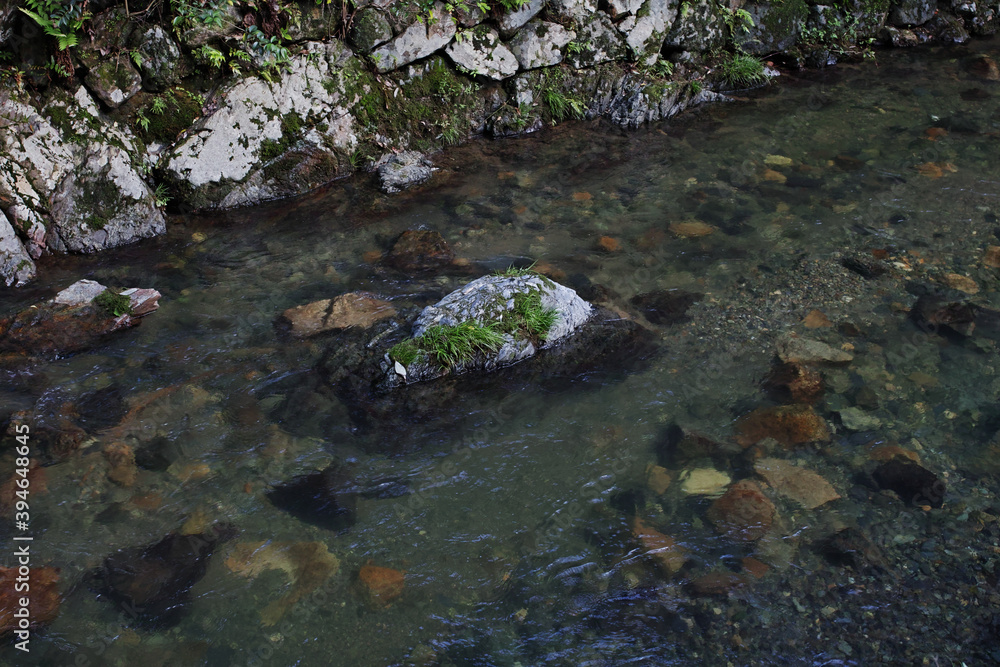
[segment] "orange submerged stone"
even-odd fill
[[[58,569],[53,567],[31,568],[28,576],[29,592],[16,592],[15,587],[18,576],[18,568],[0,567],[0,636],[5,636],[15,631],[20,626],[15,614],[20,608],[20,598],[27,597],[31,628],[51,623],[58,615],[61,597],[58,591]]]
[[[808,405],[798,404],[786,406],[760,408],[742,417],[736,424],[737,433],[736,440],[744,448],[753,445],[767,437],[771,437],[787,447],[813,442],[824,442],[830,440],[831,436],[827,422]]]
[[[370,602],[374,605],[380,607],[386,607],[403,594],[405,573],[395,569],[373,565],[369,563],[363,566],[359,573],[359,579]]]

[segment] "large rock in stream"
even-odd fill
[[[457,421],[482,410],[488,411],[499,396],[567,383],[574,386],[584,374],[590,379],[623,373],[646,361],[654,348],[651,332],[617,312],[588,303],[571,289],[528,271],[480,277],[423,310],[412,323],[409,335],[402,319],[381,322],[367,332],[354,332],[352,340],[334,340],[318,368],[321,375],[351,411],[355,423],[399,434],[422,422],[455,427]]]
[[[90,348],[109,334],[138,325],[141,318],[157,309],[160,292],[150,289],[111,290],[92,280],[81,280],[63,290],[50,300],[31,306],[11,317],[0,319],[0,353],[46,356],[71,354]]]

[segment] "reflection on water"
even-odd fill
[[[982,41],[965,50],[893,52],[878,65],[795,75],[751,100],[707,108],[665,125],[625,134],[602,123],[565,125],[525,139],[475,143],[438,156],[436,180],[417,193],[386,198],[358,182],[340,182],[298,201],[204,218],[175,219],[166,238],[96,258],[59,259],[29,291],[4,294],[7,313],[82,277],[161,290],[161,309],[141,325],[93,351],[2,375],[3,415],[31,409],[34,429],[78,433],[77,452],[47,466],[32,503],[35,564],[59,566],[64,600],[59,618],[34,638],[28,658],[5,649],[2,660],[22,664],[300,665],[947,664],[987,664],[999,660],[998,442],[997,299],[1000,87],[968,71],[969,55],[998,47]],[[633,301],[658,339],[659,353],[629,371],[482,389],[453,413],[414,429],[361,428],[315,369],[335,337],[296,341],[279,334],[274,321],[287,307],[365,289],[414,314],[475,275],[530,263],[586,294],[616,294],[620,304],[664,289],[691,296],[671,315],[648,296]],[[402,231],[422,226],[442,233],[463,262],[438,276],[406,277],[376,261]],[[941,313],[916,299],[944,288],[942,307],[969,301],[984,309],[968,324],[918,326]],[[789,333],[826,344],[815,363],[780,368],[773,358]],[[167,623],[150,628],[130,605],[145,598],[166,606],[184,598]],[[187,541],[225,523],[230,541],[210,539],[214,555],[192,561]],[[742,493],[734,512],[755,525],[752,536],[731,528],[721,495],[732,482]],[[312,520],[304,498],[350,510],[334,528]],[[788,414],[817,418],[805,445],[795,439]],[[766,412],[776,402],[814,401],[813,408]],[[191,589],[167,595],[155,587],[181,580]],[[291,504],[274,501],[289,485],[303,494]]]

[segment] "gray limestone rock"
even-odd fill
[[[107,106],[113,109],[117,107],[140,91],[142,87],[142,79],[128,58],[123,55],[99,62],[85,77],[85,83],[89,90]]]
[[[6,209],[7,218],[24,242],[29,254],[36,259],[44,250],[91,252],[164,232],[164,218],[155,205],[153,195],[133,165],[131,156],[138,154],[134,138],[126,128],[106,121],[86,88],[80,86],[73,95],[63,91],[52,92],[48,105],[38,112],[25,100],[13,97],[0,100],[0,149],[8,158],[9,169],[0,170],[0,195],[10,202]],[[66,136],[79,137],[79,141],[65,141]]]
[[[369,53],[376,47],[386,42],[393,37],[392,28],[389,22],[380,10],[373,7],[366,7],[359,10],[351,24],[349,39],[352,46],[362,53]]]
[[[153,194],[146,184],[133,169],[125,152],[114,146],[105,145],[92,150],[83,161],[80,169],[69,172],[52,198],[51,214],[54,221],[54,230],[68,251],[90,253],[165,233],[165,219],[155,204]]]
[[[922,25],[933,17],[938,4],[932,0],[894,0],[889,10],[889,22],[893,25],[899,27],[917,26]]]
[[[732,40],[746,52],[757,55],[763,55],[785,50],[794,45],[809,15],[809,7],[804,0],[785,0],[780,3],[769,3],[757,2],[745,4],[742,8],[749,13],[753,24],[736,30]]]
[[[666,38],[664,43],[669,46],[695,52],[701,52],[724,46],[726,39],[727,29],[725,23],[719,14],[721,10],[715,3],[708,0],[701,0],[697,2],[685,3],[684,7],[677,17],[676,22]]]
[[[595,16],[607,16],[598,12],[598,0],[550,0],[545,5],[546,17],[551,20],[568,25],[574,21],[583,22]]]
[[[576,33],[558,24],[539,20],[534,20],[522,27],[508,45],[523,69],[531,69],[559,64],[563,60],[562,48],[576,38]]]
[[[9,287],[13,285],[20,286],[31,280],[35,274],[35,265],[30,256],[5,215],[0,211],[0,279]]]
[[[303,53],[292,58],[289,72],[278,81],[268,82],[255,78],[241,79],[227,86],[216,98],[218,109],[212,114],[198,121],[182,141],[173,147],[163,160],[165,176],[175,187],[181,199],[199,209],[224,208],[247,205],[308,190],[329,181],[339,173],[334,165],[323,161],[323,154],[331,158],[333,150],[349,153],[358,142],[349,106],[357,99],[346,95],[345,68],[361,66],[342,43],[332,40],[327,43],[307,42]],[[300,124],[309,117],[318,121],[315,129],[299,130],[301,137],[284,135],[291,124],[286,119],[298,118]],[[308,165],[318,165],[318,169],[302,170],[294,156],[305,157]],[[281,155],[271,156],[268,151],[281,146],[287,147]],[[295,173],[294,178],[278,178],[274,174],[278,166],[284,175]]]
[[[509,11],[502,16],[499,21],[499,27],[501,35],[506,38],[510,38],[523,26],[538,15],[545,6],[545,0],[529,0],[524,6],[517,10],[513,11]]]
[[[181,55],[180,48],[168,33],[159,26],[153,26],[140,33],[134,33],[132,41],[140,58],[139,67],[142,77],[142,84],[145,89],[154,92],[160,92],[180,81],[180,76],[177,70]]]
[[[678,18],[678,0],[646,0],[639,9],[629,13],[616,27],[622,32],[628,45],[635,57],[651,65],[658,57],[665,40]],[[631,9],[636,2],[621,2],[623,9]],[[708,0],[703,0],[703,4],[708,4]]]
[[[507,78],[515,74],[518,69],[518,62],[515,56],[501,41],[497,32],[484,26],[480,26],[471,30],[459,32],[455,41],[447,47],[446,53],[456,65],[476,74],[499,80]]]
[[[417,151],[404,151],[397,154],[391,154],[380,160],[377,168],[380,184],[380,189],[387,194],[394,194],[429,180],[433,172],[433,165],[427,157]]]
[[[436,362],[421,356],[405,366],[401,374],[395,363],[386,356],[383,366],[390,382],[409,383],[432,379],[448,373],[458,374],[474,370],[488,371],[511,365],[535,355],[539,350],[556,347],[589,320],[595,309],[570,289],[538,275],[529,274],[521,276],[484,276],[451,293],[435,304],[424,309],[413,324],[413,337],[418,338],[435,326],[454,326],[467,322],[475,322],[482,326],[498,321],[513,310],[518,295],[539,294],[542,308],[555,310],[556,317],[543,342],[528,339],[522,332],[503,333],[504,343],[494,352],[476,354],[473,358],[461,361],[447,369]]]
[[[628,47],[620,33],[616,30],[614,25],[606,14],[597,12],[579,20],[579,27],[574,41],[581,48],[568,51],[566,59],[573,67],[580,68],[591,67],[601,63],[624,59],[628,51]]]
[[[436,2],[428,16],[422,16],[404,31],[389,42],[372,53],[372,57],[379,72],[388,72],[431,55],[448,44],[456,34],[456,23],[443,2]]]

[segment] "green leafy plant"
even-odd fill
[[[498,277],[524,277],[538,275],[533,269],[533,268],[537,262],[533,262],[532,264],[526,267],[516,267],[512,265],[509,266],[505,269],[494,271],[493,274]]]
[[[84,22],[90,18],[90,13],[85,11],[87,0],[26,0],[29,9],[22,7],[18,9],[35,21],[47,35],[54,37],[58,40],[58,50],[63,51],[76,45],[79,40],[79,33]]]
[[[178,36],[186,30],[200,27],[213,28],[222,28],[225,24],[226,9],[233,4],[233,0],[171,0],[171,6],[175,15],[171,22],[175,32]]]
[[[161,183],[156,186],[153,193],[154,201],[157,207],[165,207],[172,199],[168,193],[166,185]]]
[[[106,290],[94,298],[93,304],[101,307],[112,317],[119,317],[132,314],[131,302],[130,298],[110,289]]]
[[[542,90],[542,98],[548,108],[555,123],[569,118],[580,119],[584,117],[586,106],[582,100],[572,97],[559,90],[551,87]]]
[[[690,87],[693,94],[697,95],[702,91],[703,87],[700,81],[695,80],[690,82]]]
[[[723,79],[731,85],[739,87],[748,87],[758,85],[766,81],[763,64],[757,59],[745,53],[740,52],[731,54],[722,60],[719,66]]]

